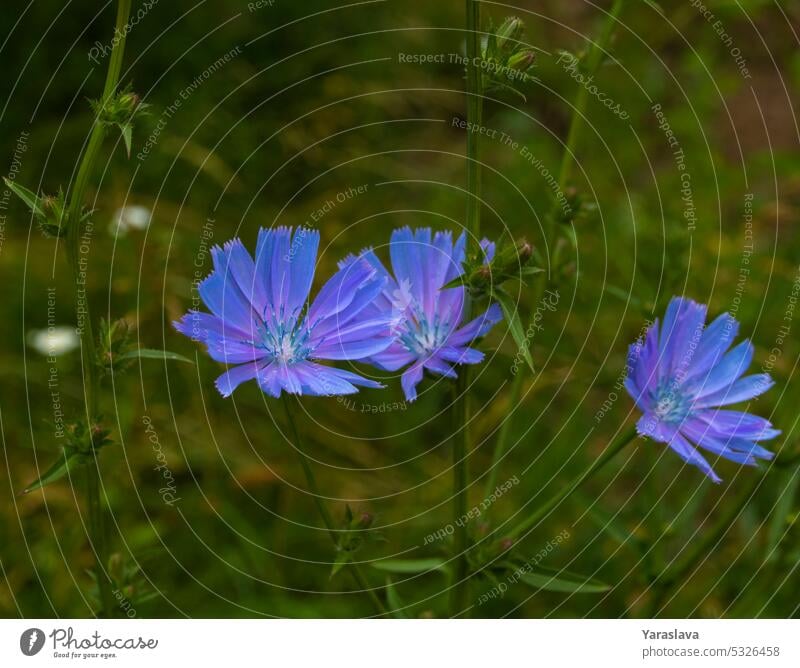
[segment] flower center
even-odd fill
[[[656,393],[654,414],[661,420],[668,423],[680,423],[686,418],[690,411],[691,403],[687,397],[681,393],[675,382],[671,381],[659,387]]]
[[[291,318],[287,321],[280,321],[276,317],[264,322],[261,332],[261,340],[257,343],[275,360],[284,364],[291,364],[308,358],[312,348],[308,345],[310,334],[307,328],[297,326],[296,319]]]
[[[450,328],[448,323],[441,323],[436,316],[433,322],[429,322],[422,314],[407,319],[404,329],[399,332],[399,340],[408,351],[415,353],[432,354],[446,342]]]

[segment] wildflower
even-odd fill
[[[463,325],[465,291],[463,287],[441,288],[462,274],[465,257],[465,234],[460,235],[454,245],[451,232],[437,232],[434,236],[428,227],[414,231],[406,227],[393,231],[390,252],[394,277],[392,277],[371,249],[364,250],[358,258],[350,256],[339,265],[345,268],[364,259],[385,279],[385,287],[370,308],[374,314],[386,313],[391,317],[396,340],[384,350],[371,355],[367,361],[384,370],[395,371],[408,366],[401,378],[401,384],[408,402],[417,399],[416,387],[422,379],[424,370],[450,378],[456,378],[453,364],[479,364],[485,355],[469,345],[485,334],[502,318],[500,307],[494,303],[482,315]],[[495,244],[485,241],[481,245],[486,259],[490,262]]]
[[[318,230],[282,228],[259,231],[255,261],[238,238],[212,249],[214,270],[199,286],[200,297],[212,313],[191,311],[173,324],[180,333],[205,343],[210,356],[217,361],[235,365],[217,379],[216,386],[224,397],[230,396],[237,386],[254,378],[264,393],[277,397],[282,393],[330,396],[357,392],[356,386],[383,387],[378,383],[346,370],[317,363],[318,360],[359,360],[384,351],[391,342],[390,319],[382,313],[366,313],[366,307],[383,291],[385,280],[365,261],[355,262],[337,272],[322,288],[310,306],[305,307],[313,279],[319,240]]]
[[[756,465],[758,459],[770,460],[774,455],[757,443],[776,437],[780,432],[767,420],[746,412],[724,410],[718,407],[754,399],[775,384],[766,373],[743,376],[753,357],[753,346],[747,339],[729,350],[740,325],[730,314],[723,314],[705,327],[707,307],[691,300],[675,297],[668,306],[662,327],[656,319],[643,339],[630,346],[626,389],[644,414],[636,425],[639,434],[667,444],[686,462],[697,467],[716,483],[722,482],[707,461],[697,450],[696,445],[717,456],[745,465]]]

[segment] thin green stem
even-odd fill
[[[470,410],[468,392],[470,375],[465,368],[456,383],[456,396],[452,407],[453,423],[452,453],[453,457],[453,508],[455,532],[453,546],[454,573],[450,596],[450,612],[453,617],[465,610],[469,592],[469,565],[468,558],[469,542],[466,524],[462,519],[467,510],[469,477],[468,458],[472,451],[469,434]],[[466,0],[467,110],[468,127],[477,128],[482,124],[483,106],[483,93],[482,76],[478,61],[481,51],[481,9],[479,0]],[[466,222],[468,239],[467,248],[477,247],[480,236],[482,174],[480,132],[467,131],[467,199]],[[467,298],[464,307],[464,320],[470,319],[471,306]]]
[[[101,608],[101,615],[108,617],[113,616],[113,593],[106,573],[108,536],[107,531],[107,524],[99,487],[100,479],[95,459],[95,461],[85,468],[86,484],[86,494],[88,510],[88,522],[91,541],[91,548],[94,554],[97,565],[96,572]]]
[[[70,191],[65,218],[67,255],[74,287],[76,315],[81,344],[81,359],[83,378],[86,419],[89,425],[96,419],[98,411],[99,377],[96,365],[95,345],[90,307],[86,287],[85,263],[81,259],[82,235],[81,219],[86,191],[105,135],[105,129],[99,119],[95,118],[87,146],[81,157],[74,183]],[[101,604],[100,616],[112,616],[113,601],[110,581],[106,572],[108,542],[106,512],[100,492],[100,476],[99,463],[96,457],[93,463],[87,467],[86,501],[89,514],[89,536],[96,563],[96,572]],[[115,36],[101,100],[102,107],[114,93],[118,84],[124,52],[126,31],[131,5],[131,0],[118,0]]]
[[[585,113],[588,100],[588,88],[580,85],[574,100],[568,133],[558,172],[558,193],[563,193],[571,177],[574,159],[582,134]],[[556,239],[558,211],[561,205],[559,198],[555,196],[544,222],[544,251],[547,257],[547,271],[541,273],[535,283],[532,308],[537,308],[556,269]],[[520,400],[524,374],[520,369],[512,380],[510,394],[510,411],[503,424],[496,440],[492,461],[492,465],[486,485],[486,495],[490,495],[496,485],[497,468],[507,449],[511,430],[510,429],[513,412]],[[616,0],[604,22],[598,37],[593,43],[586,57],[584,68],[588,80],[594,77],[601,64],[625,0]]]
[[[476,0],[466,0],[466,17],[467,33],[466,37],[467,67],[467,120],[470,128],[477,128],[482,124],[483,108],[483,97],[482,74],[476,62],[481,53],[480,16],[480,2]],[[475,131],[467,131],[467,229],[469,237],[468,246],[473,247],[479,242],[481,209],[482,175],[480,133]]]
[[[468,591],[469,565],[467,557],[469,542],[465,519],[468,508],[468,484],[469,480],[468,457],[470,444],[468,423],[469,401],[467,392],[468,382],[467,373],[464,371],[455,385],[455,397],[452,415],[453,444],[452,448],[453,464],[453,493],[454,567],[452,585],[450,592],[450,606],[451,616],[457,616],[467,608]]]
[[[304,472],[311,495],[335,548],[339,549],[339,538],[334,526],[333,520],[325,505],[308,458],[302,448],[298,430],[294,419],[290,396],[284,394],[282,400],[286,417],[291,433],[293,448],[297,454]],[[386,608],[366,579],[358,564],[351,562],[345,566],[350,569],[360,590],[366,593],[379,613],[383,615],[387,613]]]
[[[535,525],[572,493],[601,470],[629,444],[634,441],[637,435],[635,428],[631,427],[620,435],[588,468],[560,491],[514,527],[506,535],[511,538],[516,538]]]

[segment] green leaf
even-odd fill
[[[394,618],[404,619],[410,617],[405,611],[406,605],[402,602],[392,581],[391,578],[387,578],[386,587],[386,597],[390,613],[391,613]]]
[[[349,550],[343,550],[341,549],[337,551],[335,560],[333,564],[329,578],[333,578],[341,569],[353,560],[353,552]]]
[[[520,575],[520,581],[534,588],[549,591],[568,593],[603,593],[611,590],[610,586],[595,579],[561,570],[555,570],[540,568],[535,572],[527,573]]]
[[[76,451],[64,449],[62,453],[50,467],[39,478],[29,485],[23,490],[22,494],[27,494],[35,490],[55,482],[63,477],[68,473],[85,464],[89,461],[89,457],[81,454]]]
[[[511,295],[504,290],[496,287],[493,291],[493,296],[499,304],[508,323],[510,332],[518,348],[519,352],[523,357],[529,366],[532,372],[535,373],[534,363],[530,353],[529,344],[522,325],[516,305]]]
[[[462,274],[444,285],[440,289],[442,290],[455,288],[464,287],[465,283],[466,274]]]
[[[132,139],[132,124],[128,123],[120,126],[121,134],[125,145],[128,158],[130,158],[131,153]]]
[[[4,177],[4,181],[7,187],[13,191],[31,210],[35,215],[42,217],[46,216],[41,204],[41,198],[35,193],[20,185],[11,179]]]
[[[371,563],[372,568],[379,570],[397,574],[411,574],[424,573],[434,571],[448,572],[449,570],[444,560],[436,557],[412,560],[394,559],[377,561]]]
[[[194,365],[194,361],[184,356],[168,351],[143,348],[132,350],[117,356],[116,360],[125,360],[141,358],[154,359],[160,359],[164,360],[185,362]]]

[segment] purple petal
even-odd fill
[[[380,389],[385,387],[382,383],[372,380],[350,371],[343,369],[331,367],[323,367],[319,367],[327,370],[341,379],[356,385],[369,388]]]
[[[447,341],[447,346],[461,346],[469,344],[475,339],[484,335],[496,324],[502,320],[502,312],[499,304],[492,304],[486,312],[468,323],[453,333]]]
[[[495,243],[485,238],[480,241],[480,246],[484,254],[484,264],[489,264],[494,259],[496,247]]]
[[[416,387],[422,379],[423,375],[423,368],[421,363],[417,363],[408,368],[401,376],[401,385],[407,400],[411,402],[415,401],[417,397]]]
[[[686,380],[706,374],[724,355],[737,335],[739,328],[739,322],[729,314],[725,313],[716,318],[705,330],[693,357],[691,366],[687,375]]]
[[[777,436],[782,432],[772,428],[772,424],[764,418],[744,412],[719,409],[702,409],[692,415],[709,425],[716,435],[726,436],[755,441],[769,440]]]
[[[432,355],[423,361],[424,368],[434,373],[453,379],[457,378],[457,374],[450,365],[436,355]]]
[[[686,383],[686,391],[695,392],[698,398],[702,398],[729,386],[746,372],[752,361],[754,350],[753,346],[748,340],[744,340],[724,356],[709,372],[706,376],[695,376],[691,381]]]
[[[290,266],[291,230],[286,227],[279,227],[267,232],[273,236],[273,252],[269,267],[271,290],[271,306],[273,311],[281,316],[292,316],[292,311],[288,307],[291,277]]]
[[[692,407],[696,409],[726,405],[750,400],[764,393],[775,384],[769,374],[756,374],[738,379],[734,383],[715,392],[703,395],[700,399],[694,401]]]
[[[295,231],[289,251],[290,285],[288,300],[289,313],[300,308],[304,305],[308,297],[314,277],[316,260],[320,239],[320,231],[302,227]]]
[[[485,356],[483,352],[469,347],[457,347],[447,346],[436,351],[437,356],[444,360],[457,364],[478,364],[482,362]]]
[[[636,386],[635,382],[628,376],[623,383],[625,388],[640,410],[644,412],[648,410],[648,397],[642,393],[642,391]]]
[[[244,382],[255,379],[259,371],[264,365],[256,362],[240,365],[231,368],[216,379],[215,384],[221,395],[226,398],[230,396],[237,387]]]
[[[282,387],[278,375],[279,364],[272,363],[258,370],[257,381],[260,388],[267,394],[273,397],[277,398],[281,395]]]
[[[361,283],[360,287],[355,288],[353,297],[347,306],[327,317],[320,317],[316,323],[307,318],[308,327],[311,327],[312,340],[316,341],[324,339],[331,333],[346,327],[356,320],[381,321],[385,323],[393,322],[391,313],[377,309],[369,308],[382,293],[385,279],[374,275]]]
[[[391,342],[391,338],[386,336],[378,336],[369,338],[361,338],[351,341],[332,340],[314,350],[313,355],[314,359],[337,360],[362,360],[380,353],[386,349]]]
[[[656,428],[660,436],[659,440],[663,442],[667,442],[670,448],[675,452],[687,463],[697,467],[711,479],[715,483],[721,483],[722,479],[715,473],[710,465],[704,457],[673,427],[660,423]]]
[[[392,265],[395,277],[399,285],[408,284],[415,303],[422,305],[424,299],[423,284],[423,267],[422,256],[425,246],[425,235],[430,243],[430,229],[417,230],[416,236],[407,226],[394,231],[391,238],[390,251]]]
[[[268,304],[271,308],[273,304],[272,275],[272,267],[275,250],[275,234],[273,230],[264,228],[260,228],[258,234],[255,259],[255,279],[260,285],[259,290],[263,292],[264,296],[265,304],[259,312],[262,317]]]
[[[249,338],[254,338],[257,331],[257,321],[250,303],[246,300],[232,277],[214,272],[199,284],[198,291],[206,306],[220,319],[247,334]]]
[[[678,317],[671,347],[671,358],[669,362],[670,375],[684,378],[687,374],[702,337],[707,313],[707,307],[690,300],[684,300]]]
[[[377,354],[370,356],[369,362],[382,369],[388,371],[396,371],[416,360],[418,356],[408,351],[402,344],[396,343],[392,343],[387,349]]]
[[[172,322],[175,329],[186,336],[196,341],[205,341],[210,334],[234,339],[245,340],[249,337],[245,332],[211,314],[198,311],[189,311],[178,321]]]
[[[266,356],[266,352],[263,348],[254,346],[252,343],[234,340],[214,334],[209,334],[206,339],[207,350],[210,357],[216,361],[222,362],[228,364],[236,364],[253,361],[262,358]]]
[[[252,306],[256,313],[262,314],[267,303],[267,295],[262,281],[256,277],[254,261],[240,240],[236,238],[225,243],[223,249],[216,246],[211,250],[212,258],[216,272],[222,275],[228,275],[233,277],[242,294]]]
[[[680,427],[680,432],[696,444],[712,453],[740,464],[754,466],[757,462],[753,455],[749,452],[738,452],[731,448],[729,444],[726,440],[718,438],[710,433],[706,425],[700,421],[692,420],[686,420]]]
[[[359,261],[340,270],[326,282],[311,305],[306,320],[313,329],[320,320],[332,317],[341,312],[351,304],[358,293],[358,289],[363,286],[366,281],[375,277],[375,270],[365,261]]]

